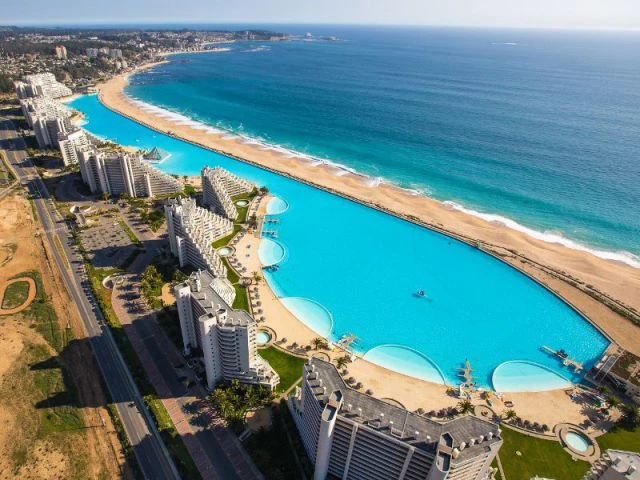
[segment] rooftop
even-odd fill
[[[216,283],[224,281],[223,279],[214,277],[211,273],[205,270],[201,270],[192,274],[189,279],[177,287],[189,286],[191,290],[191,294],[205,310],[207,315],[215,316],[226,311],[226,320],[223,325],[245,326],[256,322],[247,312],[240,310],[235,310],[219,295],[214,287]]]
[[[310,358],[309,364],[318,374],[318,378],[308,381],[316,397],[325,403],[329,395],[335,391],[341,391],[344,402],[339,414],[351,421],[364,425],[411,444],[417,448],[434,453],[442,435],[445,440],[445,446],[451,449],[460,449],[459,461],[479,454],[479,449],[486,449],[490,445],[500,441],[500,431],[498,425],[470,415],[461,417],[445,423],[440,423],[350,388],[344,381],[332,364],[317,358]]]

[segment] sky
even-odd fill
[[[20,1],[0,0],[0,24],[7,25],[77,24],[88,23],[108,24],[115,23],[216,23],[275,24],[290,23],[317,24],[398,24],[450,26],[485,26],[537,28],[577,28],[640,29],[640,0],[185,0],[111,0],[105,3],[92,0],[38,0]]]

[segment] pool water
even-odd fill
[[[256,342],[258,346],[266,345],[271,339],[271,335],[267,332],[263,330],[260,330],[256,335]]]
[[[565,439],[566,443],[570,446],[575,450],[581,452],[586,452],[589,448],[591,444],[584,436],[574,432],[566,432]]]
[[[87,130],[101,137],[139,148],[159,148],[172,154],[158,168],[177,175],[198,175],[203,166],[219,166],[260,185],[265,185],[275,197],[269,204],[268,213],[280,217],[277,242],[266,238],[260,248],[267,264],[279,261],[279,269],[264,270],[264,277],[287,308],[317,333],[335,342],[348,333],[357,336],[354,351],[393,370],[421,378],[437,378],[440,373],[447,384],[460,384],[459,369],[467,358],[473,367],[476,383],[491,389],[494,369],[508,361],[524,361],[543,366],[548,370],[526,369],[516,376],[508,369],[497,377],[512,389],[526,391],[548,374],[549,383],[559,378],[578,383],[582,377],[542,350],[542,345],[565,350],[588,371],[608,346],[608,340],[567,304],[515,269],[467,244],[305,184],[156,132],[108,110],[93,96],[78,97],[71,105],[85,114]],[[416,290],[425,290],[426,296],[415,295]]]
[[[244,207],[248,205],[250,203],[246,200],[238,200],[236,203],[237,206]]]
[[[274,215],[281,214],[288,210],[289,206],[286,201],[278,197],[274,197],[268,202],[266,209],[267,214]]]
[[[571,387],[571,382],[547,367],[530,362],[524,361],[509,361],[500,365],[494,370],[492,378],[492,385],[495,390],[500,392],[545,391]]]
[[[218,255],[223,257],[226,256],[230,255],[232,253],[232,249],[228,247],[222,247],[216,250]]]
[[[268,238],[261,238],[258,254],[260,261],[263,266],[270,266],[278,264],[285,258],[286,252],[282,244]]]

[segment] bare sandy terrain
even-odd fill
[[[83,478],[122,478],[121,467],[125,462],[120,453],[121,447],[106,409],[106,400],[99,380],[100,376],[87,343],[82,341],[84,334],[75,310],[57,274],[48,263],[48,256],[37,233],[38,226],[32,217],[32,211],[27,199],[13,194],[0,201],[0,246],[12,255],[5,255],[6,262],[0,271],[0,283],[4,284],[8,278],[24,272],[39,271],[48,299],[64,329],[69,320],[75,340],[59,355],[31,324],[32,319],[25,317],[18,312],[0,317],[0,419],[0,478],[67,478],[79,475]],[[54,369],[61,364],[69,372],[77,391],[78,403],[85,426],[95,427],[59,433],[41,438],[35,436],[42,418],[37,403],[41,402],[42,393],[34,386],[40,372],[31,367],[34,360],[43,356],[49,356]]]

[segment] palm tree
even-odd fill
[[[254,271],[252,275],[253,275],[253,279],[256,284],[259,283],[262,279],[262,278],[257,271]]]
[[[621,402],[620,401],[616,396],[612,395],[609,395],[606,400],[609,407],[613,409],[617,409],[621,406]]]
[[[336,366],[339,370],[340,369],[346,366],[350,361],[350,359],[348,355],[344,355],[342,356],[337,358],[336,361]]]
[[[470,400],[463,400],[458,403],[457,408],[460,413],[464,415],[467,414],[471,414],[475,413],[475,407]]]
[[[311,344],[313,346],[314,350],[319,350],[319,349],[324,347],[325,343],[324,339],[320,337],[316,337],[312,339]]]
[[[622,416],[620,422],[625,428],[634,429],[640,426],[640,409],[638,406],[630,404],[625,404],[621,406]]]
[[[517,413],[512,409],[505,411],[505,419],[508,420],[512,420],[516,418],[517,418]]]

